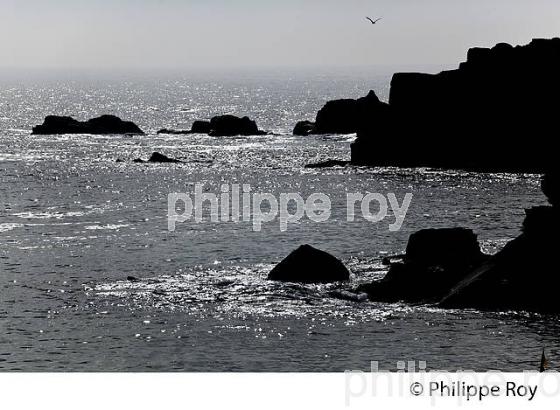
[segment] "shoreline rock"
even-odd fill
[[[382,116],[370,109],[368,120],[362,123],[351,148],[353,165],[369,166],[428,167],[448,169],[462,169],[480,172],[544,173],[554,159],[553,149],[543,150],[554,136],[557,115],[560,105],[558,97],[560,89],[560,38],[548,39],[536,39],[527,45],[514,47],[508,44],[499,44],[490,49],[476,48],[469,50],[466,61],[457,69],[434,74],[412,73],[396,73],[392,78],[387,117]],[[527,141],[518,144],[513,141]]]
[[[403,262],[390,263],[390,270],[382,280],[359,286],[357,291],[367,293],[370,300],[384,302],[431,303],[443,308],[461,309],[466,308],[497,311],[512,310],[551,313],[560,313],[560,300],[556,292],[560,285],[557,264],[558,233],[560,229],[560,208],[555,200],[560,189],[559,181],[554,171],[543,178],[543,186],[547,187],[545,193],[552,199],[551,206],[539,206],[527,210],[521,235],[506,244],[503,249],[493,256],[483,255],[473,232],[465,229],[421,231],[411,236]]]
[[[558,233],[560,229],[560,210],[558,205],[538,206],[527,210],[521,235],[509,243],[485,264],[476,269],[459,283],[440,301],[439,306],[446,308],[474,308],[488,310],[519,310],[549,313],[560,313],[560,300],[557,295],[557,290],[560,285],[560,278],[557,274],[557,263]]]
[[[420,231],[410,236],[405,255],[402,260],[397,262],[389,261],[390,269],[384,278],[379,281],[360,286],[357,291],[367,293],[371,301],[392,302],[423,303],[432,303],[439,302],[449,291],[456,284],[473,268],[490,258],[481,252],[477,237],[472,230],[461,228],[449,228],[447,229],[429,229]]]
[[[560,170],[550,170],[544,175],[541,186],[543,192],[547,198],[551,205],[556,206],[560,205]]]
[[[124,121],[117,117],[112,115],[105,115],[82,122],[66,116],[56,116],[50,115],[45,118],[43,124],[33,127],[32,132],[33,135],[51,135],[74,134],[113,135],[144,135],[144,133],[135,123],[128,121]]]

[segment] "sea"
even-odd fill
[[[391,73],[368,69],[337,71],[260,70],[186,73],[129,74],[16,75],[0,79],[0,371],[315,372],[368,371],[375,362],[380,370],[396,371],[399,362],[425,362],[428,370],[537,371],[543,347],[553,365],[558,353],[559,317],[518,311],[441,310],[435,306],[375,303],[345,293],[358,285],[382,278],[387,270],[382,258],[404,253],[409,235],[423,228],[464,227],[474,229],[485,252],[494,253],[519,234],[526,208],[546,204],[538,175],[489,174],[423,169],[344,167],[309,169],[305,165],[330,159],[349,160],[353,135],[292,136],[296,121],[312,119],[328,99],[364,97],[371,88],[383,101],[388,99]],[[197,183],[208,193],[220,193],[221,185],[250,185],[252,191],[272,194],[299,193],[304,199],[317,192],[331,198],[331,218],[320,223],[304,217],[281,231],[278,220],[264,223],[258,232],[250,221],[182,221],[173,232],[168,229],[168,197],[170,193],[192,194]],[[266,275],[280,260],[304,243],[336,255],[352,272],[347,284],[308,285],[270,282]],[[109,113],[137,123],[147,134],[141,136],[31,135],[31,128],[50,114],[69,115],[81,120]],[[390,231],[391,216],[375,223],[357,211],[353,221],[347,220],[347,193],[393,193],[401,202],[407,193],[414,195],[400,231]],[[160,128],[189,129],[192,121],[222,114],[247,115],[272,134],[252,137],[211,137],[204,135],[157,135]],[[182,161],[178,164],[134,164],[134,158],[147,159],[154,150]],[[403,142],[394,140],[395,151]]]

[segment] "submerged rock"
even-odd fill
[[[345,167],[351,163],[349,161],[337,160],[327,160],[327,161],[311,164],[306,165],[305,168],[315,169],[316,168],[320,168],[339,167]]]
[[[357,139],[352,146],[352,161],[355,165],[450,168],[497,172],[544,172],[549,164],[554,163],[554,150],[548,148],[556,126],[560,102],[557,97],[560,92],[560,38],[533,40],[529,45],[513,47],[507,44],[499,44],[491,49],[470,49],[467,60],[456,69],[435,74],[411,73],[397,73],[392,78],[389,103],[389,122],[372,115],[361,124]],[[516,143],[512,141],[526,141],[526,143]]]
[[[350,274],[348,270],[341,261],[326,252],[316,249],[309,245],[303,245],[289,255],[272,270],[267,279],[285,282],[310,283],[328,283],[349,280]]]
[[[364,293],[356,293],[344,290],[339,289],[328,292],[329,296],[337,299],[355,302],[364,302],[368,300],[368,295]]]
[[[60,116],[47,116],[43,124],[33,127],[32,134],[39,135],[64,134],[87,134],[106,135],[113,134],[140,135],[145,134],[134,122],[124,121],[117,117],[112,115],[103,115],[103,116],[95,118],[82,122],[76,120],[70,117]]]
[[[187,135],[192,133],[191,131],[187,130],[181,130],[167,129],[165,128],[158,131],[157,134],[161,134],[178,135]]]
[[[170,158],[158,152],[154,152],[147,161],[143,160],[139,158],[132,161],[135,163],[182,163],[182,161],[176,159]]]

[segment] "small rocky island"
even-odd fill
[[[35,126],[32,130],[32,134],[37,135],[75,134],[116,135],[143,135],[144,133],[137,125],[132,122],[122,120],[118,117],[111,115],[105,115],[82,122],[66,116],[51,116],[46,117],[42,125]]]
[[[209,121],[195,121],[190,130],[179,130],[163,129],[157,132],[160,134],[206,134],[217,137],[224,136],[252,136],[267,135],[266,132],[259,130],[256,122],[245,116],[241,118],[233,115],[223,115],[214,117]]]

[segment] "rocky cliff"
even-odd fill
[[[534,40],[528,45],[514,47],[508,44],[499,44],[490,49],[476,48],[469,50],[466,61],[457,69],[436,74],[398,73],[392,78],[388,114],[373,110],[369,111],[369,120],[360,124],[357,141],[352,145],[352,163],[357,165],[382,166],[459,168],[484,171],[543,172],[553,158],[551,147],[556,137],[556,117],[560,107],[560,38]]]

